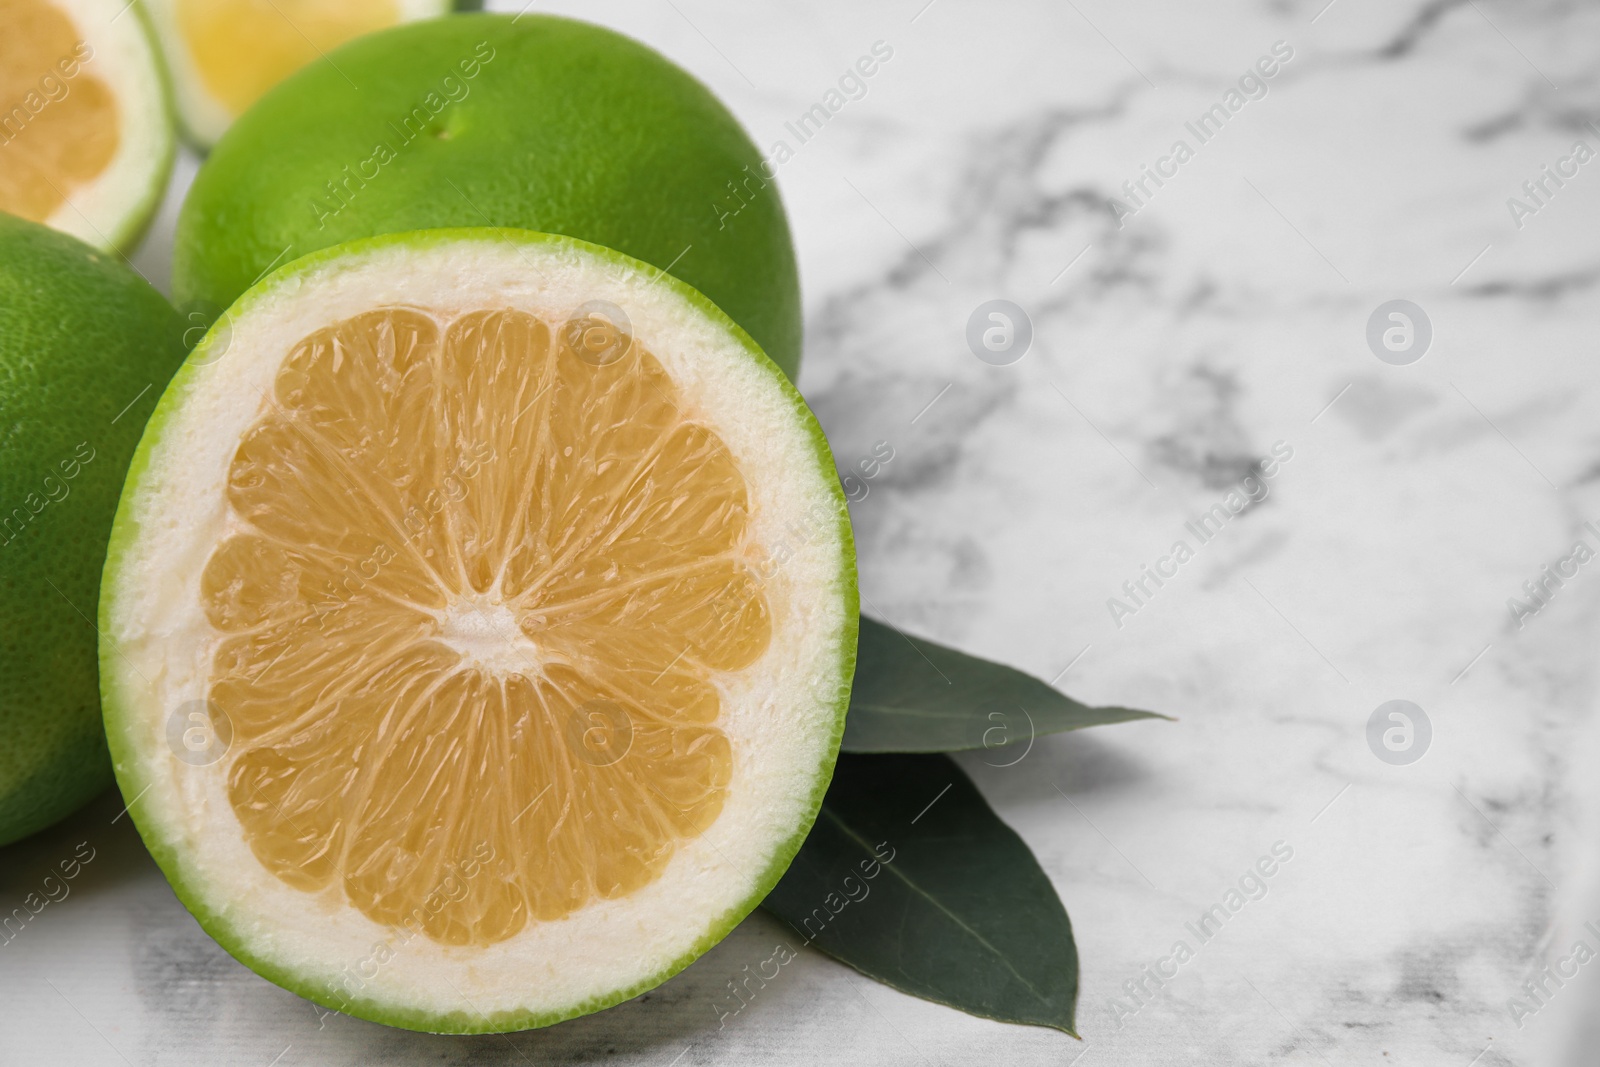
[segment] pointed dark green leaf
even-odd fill
[[[1037,736],[1090,726],[1169,716],[1121,707],[1092,707],[1079,703],[1040,680],[1015,669],[909,635],[863,616],[860,620],[858,661],[842,749],[852,752],[933,752],[1016,746],[1022,756]]]
[[[782,880],[763,904],[795,929],[797,937],[877,980],[902,991],[986,1018],[1055,1028],[1075,1036],[1074,1012],[1078,989],[1078,961],[1069,918],[1052,885],[1024,842],[996,816],[970,781],[949,757],[938,755],[842,755],[815,826]]]

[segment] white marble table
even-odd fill
[[[1575,141],[1600,151],[1600,11],[1555,3],[1350,0],[1232,4],[907,0],[876,4],[645,1],[542,5],[621,27],[689,67],[725,98],[765,149],[880,40],[893,56],[779,171],[804,270],[808,336],[802,383],[846,467],[886,440],[895,453],[854,507],[864,595],[880,618],[1051,678],[1082,699],[1158,708],[1181,717],[1041,740],[1015,767],[962,763],[1036,853],[1070,909],[1082,955],[1081,1044],[1055,1032],[989,1023],[894,993],[811,951],[723,1030],[713,1005],[732,972],[766,954],[780,927],[760,913],[679,977],[628,1005],[538,1033],[464,1039],[416,1036],[319,1011],[237,965],[182,910],[110,796],[65,825],[0,854],[0,905],[9,908],[83,841],[93,854],[62,899],[0,950],[0,1064],[24,1064],[709,1063],[1533,1065],[1558,1062],[1600,1000],[1600,966],[1574,962],[1574,942],[1599,949],[1600,799],[1592,649],[1600,620],[1600,562],[1583,565],[1537,613],[1507,606],[1580,541],[1600,550],[1600,390],[1595,367],[1600,162],[1574,160]],[[1006,367],[977,360],[963,338],[969,313],[990,298],[1011,299],[1032,319],[1032,349]],[[1368,717],[1392,698],[1415,702],[1433,727],[1425,756],[1405,766],[1381,760],[1367,741]],[[1392,366],[1368,348],[1368,316],[1394,298],[1420,306],[1434,335],[1421,360]],[[1234,490],[1276,443],[1293,456],[1205,543],[1184,527]],[[1275,846],[1291,853],[1206,942],[1189,929]],[[186,160],[138,266],[164,285],[173,213],[195,162]],[[1122,589],[1158,563],[1172,576],[1133,602]],[[1280,41],[1272,75],[1227,93]],[[1219,102],[1228,116],[1196,134],[1190,125]],[[1577,975],[1558,984],[1535,973],[1547,963]]]

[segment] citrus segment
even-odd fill
[[[120,17],[124,5],[111,0],[0,0],[0,210],[60,229],[105,248],[126,248],[139,235],[153,210],[171,165],[172,139],[159,71],[140,16]]]
[[[120,779],[151,849],[207,928],[264,974],[337,1009],[434,1030],[503,1029],[566,1018],[654,984],[713,942],[765,895],[811,824],[837,748],[854,649],[853,565],[841,491],[814,421],[780,371],[698,294],[631,259],[569,239],[514,231],[431,231],[331,249],[272,276],[222,319],[160,402],[118,517],[102,607],[108,722]],[[336,976],[365,945],[403,936],[405,958],[351,989]],[[171,723],[196,717],[224,742],[184,749]]]

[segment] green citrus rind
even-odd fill
[[[0,846],[32,833],[71,813],[112,781],[99,714],[95,635],[89,620],[98,591],[104,548],[129,460],[138,444],[141,419],[183,356],[182,322],[160,294],[110,254],[42,225],[0,213],[0,436],[0,718],[7,742],[0,752]]]

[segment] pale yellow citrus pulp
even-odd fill
[[[117,154],[120,132],[117,103],[109,86],[84,65],[95,55],[66,12],[45,0],[0,0],[0,210],[38,222],[47,222],[77,191],[99,178]]]
[[[177,0],[175,13],[180,32],[207,91],[237,116],[265,91],[301,67],[356,36],[395,24],[400,16],[394,0]]]
[[[552,324],[526,312],[489,309],[455,316],[386,306],[314,332],[293,349],[231,463],[226,496],[236,527],[206,561],[201,593],[209,621],[224,637],[213,658],[208,698],[232,724],[227,793],[254,856],[284,884],[319,893],[335,886],[357,910],[385,926],[415,923],[440,944],[485,945],[651,883],[685,839],[707,828],[723,808],[734,761],[719,725],[718,676],[754,663],[772,640],[768,603],[753,572],[746,481],[718,435],[689,411],[654,355],[600,316]]]

